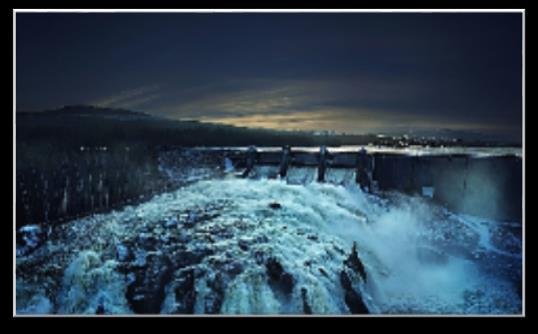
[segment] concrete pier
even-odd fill
[[[245,169],[242,175],[242,177],[247,177],[250,173],[254,167],[257,160],[258,154],[257,150],[254,146],[250,146],[247,152]]]
[[[357,158],[356,177],[356,181],[364,191],[372,192],[372,157],[369,157],[365,149],[364,148],[359,151]]]
[[[286,176],[288,168],[292,159],[291,152],[291,147],[287,146],[284,146],[282,150],[281,158],[279,167],[279,171],[278,173],[282,178]]]
[[[317,181],[320,182],[324,182],[325,180],[325,174],[326,170],[329,165],[329,160],[331,160],[332,156],[327,149],[326,146],[321,146],[320,149],[318,163],[318,176]]]

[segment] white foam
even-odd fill
[[[456,215],[440,215],[444,211],[421,199],[402,196],[384,199],[364,193],[354,184],[337,185],[313,182],[302,185],[289,184],[284,180],[227,179],[201,181],[173,192],[156,196],[148,202],[119,211],[70,222],[83,233],[83,226],[95,226],[118,239],[136,235],[137,224],[150,224],[166,219],[192,207],[205,208],[218,203],[226,203],[218,212],[220,216],[208,222],[207,226],[217,225],[235,233],[231,239],[218,240],[211,244],[214,250],[213,260],[231,258],[242,263],[245,270],[232,280],[226,288],[221,311],[225,313],[257,314],[300,313],[304,310],[300,288],[306,287],[309,305],[314,313],[344,314],[349,312],[344,302],[339,277],[344,259],[348,256],[353,242],[357,242],[359,256],[367,271],[368,283],[359,287],[372,311],[383,313],[517,313],[521,306],[521,302],[507,283],[500,290],[498,281],[482,273],[479,264],[443,246],[452,240],[445,235],[447,229],[457,236],[460,228],[471,234],[470,240],[479,239],[478,244],[470,242],[459,246],[470,248],[469,252],[495,250],[487,238],[487,225],[475,225],[468,219],[449,221]],[[98,250],[105,237],[95,242],[92,250],[80,254],[65,271],[60,307],[61,313],[92,313],[100,302],[111,313],[130,313],[125,301],[125,278],[117,273],[113,261],[102,261]],[[265,269],[254,262],[252,254],[257,249],[277,258],[284,269],[294,277],[295,284],[289,300],[285,301],[271,290],[263,274]],[[417,254],[425,244],[437,254],[441,254],[447,259],[438,263],[424,263]],[[196,282],[197,290],[196,312],[203,312],[203,297],[210,292],[202,278]],[[261,236],[267,237],[267,243],[251,244],[251,253],[242,252],[237,245],[239,239],[256,240]],[[164,311],[173,309],[173,289],[167,288]],[[188,249],[194,249],[204,246],[202,239],[188,239]],[[489,308],[482,307],[489,300],[496,300],[503,295],[505,302]],[[281,209],[272,209],[267,205],[276,201],[281,205]],[[203,267],[212,269],[206,257]]]

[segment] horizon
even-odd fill
[[[482,142],[514,145],[520,147],[522,144],[521,138],[504,138],[483,132],[478,132],[470,130],[455,130],[448,128],[439,127],[425,130],[408,128],[407,129],[397,128],[388,131],[368,132],[357,133],[347,132],[342,132],[335,130],[313,129],[283,129],[263,127],[254,127],[237,124],[229,124],[196,119],[192,118],[176,119],[164,116],[153,115],[147,112],[116,107],[101,107],[93,105],[83,104],[65,105],[60,107],[44,110],[21,110],[16,112],[22,114],[34,114],[63,111],[67,109],[73,112],[80,111],[75,108],[85,108],[94,109],[99,111],[124,112],[144,115],[154,119],[155,117],[169,121],[186,122],[196,122],[202,124],[217,126],[229,126],[237,128],[254,130],[259,131],[270,131],[318,136],[352,136],[367,137],[374,136],[378,138],[402,138],[417,139],[462,140],[466,142],[482,141]]]

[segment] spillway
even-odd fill
[[[457,184],[445,189],[436,163],[445,162],[444,174],[451,163],[462,168],[458,175],[466,180],[465,194],[477,184],[485,184],[487,165],[461,162],[458,157],[424,160],[425,167],[411,157],[376,156],[371,175],[374,186],[371,190],[361,188],[356,181],[356,168],[328,165],[323,182],[317,182],[319,171],[312,153],[305,153],[305,160],[292,160],[285,176],[280,175],[279,161],[267,163],[271,156],[258,159],[248,174],[244,175],[244,155],[222,151],[211,153],[222,166],[218,168],[173,165],[174,153],[167,157],[162,167],[172,178],[181,175],[192,180],[176,190],[159,194],[141,203],[76,219],[55,227],[42,239],[38,230],[26,227],[27,252],[21,252],[17,258],[17,313],[24,314],[326,314],[332,315],[367,314],[520,314],[522,310],[522,223],[509,209],[499,208],[491,218],[468,210],[473,202],[452,208],[444,192],[461,191]],[[491,189],[498,189],[504,168],[513,168],[511,159],[495,157],[497,169],[501,171]],[[415,175],[413,181],[397,179],[406,175]],[[501,203],[507,195],[497,195],[495,203]]]

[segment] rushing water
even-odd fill
[[[518,314],[522,311],[521,288],[522,253],[520,224],[494,221],[452,213],[426,199],[396,194],[372,195],[363,193],[353,182],[354,178],[344,170],[327,172],[327,183],[315,183],[315,169],[291,169],[287,180],[266,179],[272,172],[261,167],[254,170],[252,179],[239,179],[229,175],[223,178],[199,181],[173,192],[161,194],[142,204],[106,214],[99,214],[72,221],[51,231],[46,242],[27,255],[17,256],[17,313],[97,313],[130,314],[137,312],[158,313],[289,314],[347,314],[351,312],[341,274],[346,269],[351,278],[353,290],[359,294],[370,313],[393,314]],[[366,273],[366,280],[355,277],[345,267],[354,242]]]

